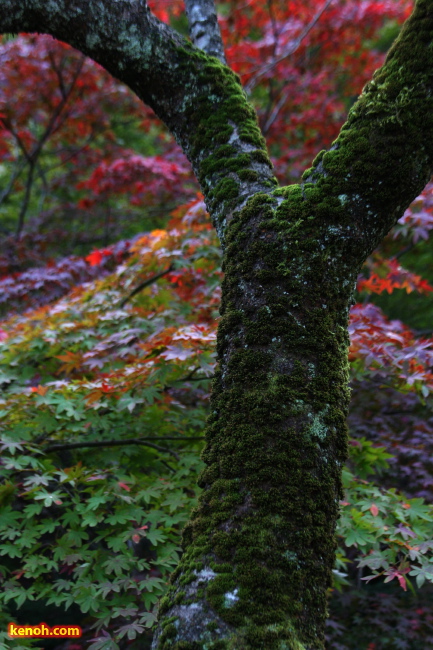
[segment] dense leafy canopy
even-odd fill
[[[23,35],[3,39],[0,48],[0,226],[3,236],[0,253],[0,379],[3,391],[0,401],[1,474],[0,499],[1,628],[11,619],[29,623],[80,623],[84,638],[61,644],[66,650],[132,648],[150,644],[156,606],[180,554],[180,532],[199,493],[196,481],[212,376],[221,279],[220,250],[187,161],[151,112],[99,67],[65,45],[44,36]],[[430,328],[433,275],[429,238],[433,223],[433,186],[429,185],[362,269],[350,322],[350,355],[353,402],[350,416],[351,454],[343,474],[345,491],[338,528],[339,546],[330,603],[329,646],[336,649],[417,648],[433,643],[433,507],[432,444],[433,340]],[[228,62],[239,73],[255,106],[280,180],[292,182],[317,153],[335,138],[349,107],[383,57],[411,7],[408,1],[339,0],[334,2],[243,3],[234,0],[219,7]],[[182,2],[154,5],[157,16],[186,33]],[[3,636],[4,648],[38,647],[37,641],[12,641]]]

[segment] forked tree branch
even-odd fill
[[[116,77],[129,85],[144,102],[151,106],[172,132],[191,161],[221,241],[234,212],[246,204],[249,198],[258,193],[272,194],[276,186],[263,137],[258,128],[256,117],[235,74],[209,57],[151,14],[144,0],[0,0],[0,32],[44,32],[69,43],[97,61]],[[349,119],[332,149],[315,160],[313,167],[304,177],[307,190],[309,185],[340,208],[328,213],[336,226],[329,238],[351,248],[359,261],[366,257],[427,183],[433,167],[433,68],[430,55],[433,27],[433,9],[430,0],[418,0],[414,11],[388,57],[351,111]]]
[[[128,85],[163,119],[191,160],[221,239],[226,238],[221,314],[217,343],[218,361],[207,428],[207,445],[202,456],[206,466],[199,479],[204,492],[184,532],[184,553],[160,608],[162,620],[153,642],[153,649],[221,647],[311,650],[323,648],[327,597],[335,556],[334,533],[341,490],[341,467],[347,452],[347,317],[358,267],[426,184],[433,170],[433,0],[417,0],[416,7],[383,66],[366,87],[330,150],[319,154],[300,184],[277,189],[256,117],[235,74],[154,18],[143,0],[0,0],[0,31],[44,31],[79,48]]]

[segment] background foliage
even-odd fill
[[[199,493],[196,483],[214,365],[221,277],[220,250],[188,162],[150,110],[99,67],[67,46],[44,36],[3,37],[0,46],[0,333],[0,450],[0,648],[42,647],[47,650],[109,650],[150,646],[156,606],[180,553],[180,532]],[[350,415],[351,454],[344,472],[345,497],[338,529],[339,546],[330,603],[328,646],[336,650],[413,649],[433,647],[433,413],[432,262],[433,186],[429,185],[363,268],[350,321],[352,405]],[[294,183],[318,151],[330,145],[357,95],[381,61],[411,8],[411,2],[356,0],[269,2],[231,0],[218,6],[229,63],[240,74],[257,112],[281,183]],[[3,632],[8,621],[82,624],[84,637],[67,641],[10,641]],[[153,9],[182,33],[188,31],[181,2],[154,3]]]

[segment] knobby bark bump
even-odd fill
[[[278,188],[256,117],[235,74],[215,58],[198,49],[152,16],[143,0],[0,0],[0,28],[2,32],[43,31],[71,44],[106,67],[116,77],[129,85],[167,124],[193,165],[224,250],[224,283],[217,345],[219,365],[214,381],[201,484],[204,489],[199,504],[183,534],[184,553],[160,608],[160,623],[153,643],[154,650],[241,649],[318,650],[323,647],[327,591],[331,584],[335,548],[334,533],[341,493],[340,469],[346,457],[346,418],[349,399],[347,384],[347,320],[356,276],[362,263],[429,180],[433,167],[433,0],[419,0],[386,61],[363,92],[330,150],[319,154],[299,184]]]

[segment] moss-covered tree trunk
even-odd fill
[[[281,198],[257,193],[228,226],[224,261],[225,275],[218,341],[219,369],[214,383],[206,448],[203,457],[208,466],[200,478],[205,493],[184,534],[185,552],[169,593],[161,605],[161,612],[169,614],[157,648],[172,648],[177,637],[191,641],[181,648],[322,648],[327,589],[330,585],[335,551],[334,532],[341,495],[340,472],[346,456],[347,370],[347,318],[354,278],[342,272],[340,254],[333,258],[325,244],[328,225],[315,208],[315,199],[306,199],[297,185]]]
[[[43,31],[70,43],[102,64],[115,76],[129,85],[168,125],[192,163],[223,247],[225,275],[218,340],[219,367],[215,381],[204,456],[207,466],[200,480],[205,491],[184,533],[185,552],[163,603],[153,648],[160,650],[258,650],[319,650],[324,647],[326,599],[334,561],[334,532],[341,492],[340,473],[346,455],[347,371],[347,320],[356,276],[361,264],[428,181],[433,169],[433,0],[420,0],[383,66],[365,88],[331,150],[320,153],[300,184],[278,189],[257,121],[235,74],[216,59],[204,53],[150,15],[144,0],[0,0],[0,32]],[[196,3],[188,0],[192,12]]]

